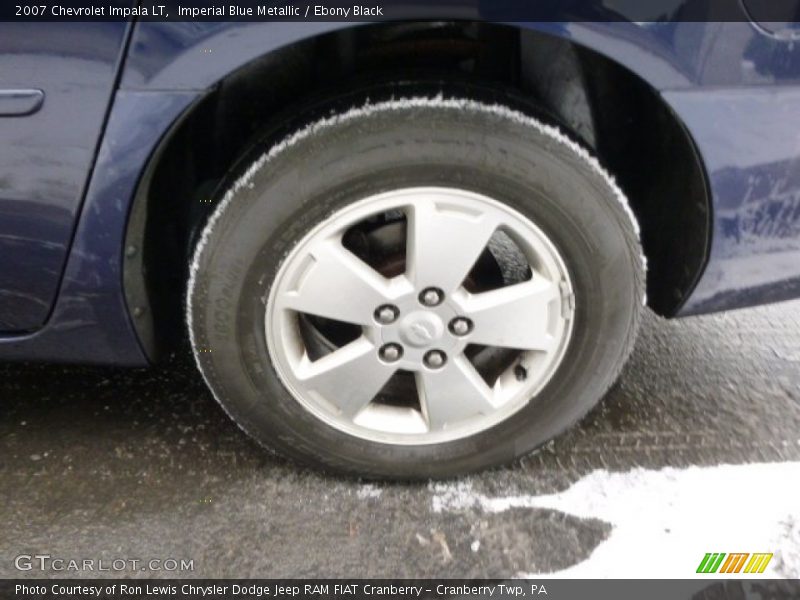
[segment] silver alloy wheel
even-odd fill
[[[572,284],[566,267],[555,246],[537,226],[513,208],[480,194],[452,188],[406,188],[363,199],[330,216],[302,239],[282,263],[267,301],[265,325],[269,355],[283,384],[303,407],[328,425],[354,436],[381,443],[422,445],[451,441],[479,433],[505,420],[530,402],[549,380],[561,362],[572,333],[574,297]],[[365,220],[387,213],[406,215],[405,273],[388,278],[344,247],[344,233]],[[526,280],[475,294],[464,288],[466,278],[497,232],[502,232],[522,253],[529,269]],[[358,337],[312,361],[300,324],[300,315],[326,319],[361,328]],[[472,345],[518,350],[513,364],[488,383],[471,362],[467,349]],[[413,372],[418,397],[402,405],[379,402],[379,394],[398,371]],[[386,307],[399,311],[396,319],[390,319]],[[437,304],[432,291],[442,295]]]

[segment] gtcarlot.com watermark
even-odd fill
[[[194,571],[194,559],[162,558],[145,559],[129,558],[70,558],[53,556],[49,554],[20,554],[14,558],[14,567],[20,571],[77,572],[121,572],[140,571],[163,572],[179,572]]]

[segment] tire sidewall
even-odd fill
[[[641,303],[643,274],[635,228],[619,199],[619,190],[586,154],[546,128],[477,107],[459,111],[434,105],[385,110],[378,107],[354,120],[341,120],[266,156],[239,179],[218,208],[196,254],[190,293],[190,323],[197,360],[215,396],[241,427],[261,442],[303,460],[364,475],[402,478],[453,475],[507,462],[533,450],[581,418],[613,382],[631,347]],[[555,245],[568,268],[576,298],[572,336],[560,366],[538,395],[511,417],[489,429],[469,437],[441,444],[418,446],[377,443],[350,436],[318,420],[286,391],[269,356],[264,325],[267,297],[285,258],[306,234],[337,211],[372,195],[409,187],[454,187],[482,194],[509,205],[535,223]]]

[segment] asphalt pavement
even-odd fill
[[[671,322],[647,315],[632,359],[608,397],[579,426],[519,464],[456,481],[421,484],[377,484],[327,476],[290,464],[260,449],[232,424],[206,391],[191,362],[180,356],[153,370],[140,370],[9,364],[0,367],[0,577],[37,576],[326,577],[509,577],[525,573],[557,573],[602,560],[603,548],[624,526],[601,513],[540,506],[539,498],[558,498],[582,482],[614,481],[637,473],[638,481],[683,481],[683,472],[710,482],[740,478],[741,489],[754,488],[763,464],[793,465],[800,460],[800,301]],[[192,560],[192,571],[142,571],[140,566],[108,571],[17,570],[15,558],[35,554],[74,560]],[[787,543],[775,575],[790,575],[799,568],[800,506],[781,523]],[[771,470],[774,489],[754,490],[774,498],[800,496],[798,484]],[[676,513],[675,522],[659,525],[665,536],[685,522],[685,513]],[[617,488],[599,486],[596,493],[610,499]],[[578,496],[594,501],[592,490]],[[621,496],[635,503],[633,491]],[[764,551],[739,547],[728,551]],[[700,557],[685,558],[694,565]]]

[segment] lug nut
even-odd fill
[[[468,334],[472,331],[473,327],[472,321],[467,318],[463,317],[457,317],[450,322],[449,327],[450,331],[455,335],[460,336],[464,336]]]
[[[379,351],[379,356],[384,362],[391,363],[398,361],[403,355],[403,349],[399,344],[390,343],[381,347]]]
[[[375,320],[379,323],[384,325],[388,325],[396,321],[399,315],[399,309],[393,305],[381,305],[374,313]]]
[[[422,304],[429,307],[435,307],[442,303],[444,299],[444,294],[439,288],[427,288],[420,294],[419,299]]]
[[[437,369],[442,367],[446,362],[447,358],[445,353],[441,351],[437,350],[432,350],[425,354],[424,358],[424,362],[427,367],[433,369]]]

